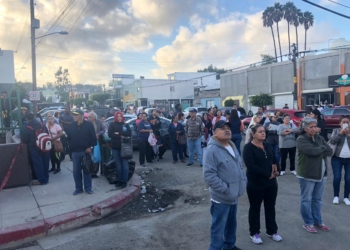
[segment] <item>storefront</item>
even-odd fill
[[[339,103],[341,105],[350,105],[350,74],[344,74],[342,75],[337,75],[329,76],[328,79],[328,86],[334,89],[338,100],[335,100],[335,104]]]
[[[337,101],[336,94],[333,90],[333,88],[324,88],[326,89],[304,90],[303,93],[302,97],[303,105],[303,109],[308,110],[309,110],[311,106],[323,105],[330,104],[335,104]]]

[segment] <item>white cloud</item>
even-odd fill
[[[261,12],[251,15],[247,15],[236,13],[228,18],[224,18],[215,23],[209,23],[203,26],[199,30],[193,31],[186,27],[181,27],[175,39],[171,44],[158,49],[152,59],[157,62],[159,68],[153,70],[154,77],[163,77],[167,74],[174,72],[189,71],[196,71],[204,68],[211,64],[217,67],[229,69],[244,65],[260,61],[260,54],[269,54],[274,55],[274,49],[270,29],[262,27],[261,16]],[[307,49],[311,48],[315,49],[327,44],[329,37],[335,36],[340,33],[335,29],[326,23],[317,23],[308,32],[308,41],[313,42],[324,42],[326,44],[313,43],[308,43]],[[282,54],[288,54],[288,41],[287,24],[284,22],[279,23],[280,31]],[[304,31],[303,27],[299,27],[299,47],[302,51],[304,47]],[[295,29],[293,25],[291,28],[291,43],[295,43]],[[279,54],[277,39],[276,27],[274,27],[277,49]]]

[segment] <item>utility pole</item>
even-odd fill
[[[39,28],[39,20],[37,19],[35,19],[34,8],[34,0],[30,0],[30,5],[31,25],[31,46],[32,66],[32,89],[33,91],[37,91],[36,72],[36,61],[35,42],[35,29]],[[36,115],[38,110],[37,109],[37,101],[33,101],[33,109],[34,115]]]
[[[298,49],[295,43],[293,43],[291,47],[293,48],[292,51],[292,59],[293,65],[294,77],[293,79],[294,89],[293,93],[294,101],[296,101],[298,100],[297,85],[297,67],[296,62],[298,55]]]

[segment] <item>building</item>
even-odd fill
[[[291,107],[302,109],[307,109],[310,105],[325,104],[334,104],[338,103],[342,105],[350,104],[350,96],[347,97],[350,92],[350,79],[348,84],[335,84],[334,79],[340,79],[346,72],[350,74],[350,51],[342,49],[331,53],[326,53],[318,55],[312,55],[306,56],[297,60],[297,100],[294,100],[293,94],[294,88],[293,80],[294,76],[293,63],[289,61],[257,67],[252,67],[247,69],[226,73],[221,75],[220,86],[220,93],[222,105],[226,99],[233,99],[238,104],[248,110],[255,111],[255,107],[252,107],[249,102],[249,97],[263,93],[269,93],[273,95],[274,99],[273,108],[282,108],[286,103]]]
[[[14,54],[12,50],[1,50],[1,47],[0,49],[0,91],[7,91],[9,95],[10,95],[15,83],[15,78],[14,59]]]

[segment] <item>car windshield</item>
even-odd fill
[[[304,118],[306,116],[306,112],[296,112],[294,113],[295,117],[302,118]]]

